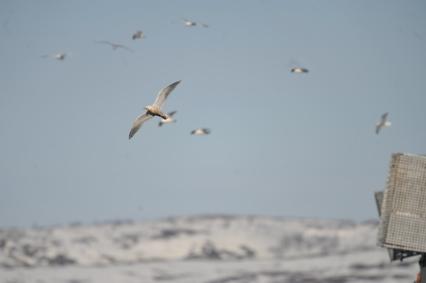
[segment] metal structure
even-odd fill
[[[392,154],[389,175],[384,193],[376,191],[375,196],[380,218],[380,223],[378,237],[378,245],[388,249],[391,260],[403,260],[404,258],[416,255],[422,255],[419,262],[422,275],[422,283],[426,283],[426,156],[400,153]]]
[[[414,251],[412,251],[397,249],[387,248],[389,257],[391,261],[398,260],[402,261],[404,259],[413,256],[420,255],[422,254]],[[384,192],[382,191],[378,191],[380,192],[375,192],[375,198],[378,211],[379,217],[381,216],[381,209],[383,200]]]

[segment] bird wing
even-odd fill
[[[146,121],[153,117],[153,116],[145,112],[145,113],[136,118],[134,122],[133,123],[132,127],[129,134],[129,139],[131,139],[139,129],[145,121]]]
[[[169,118],[170,117],[173,117],[174,113],[175,115],[177,111],[172,111],[168,113]]]
[[[381,120],[383,122],[385,122],[387,120],[388,112],[387,112],[383,114],[382,113]]]
[[[376,126],[376,134],[379,134],[381,127],[381,123],[378,123]]]
[[[156,106],[160,108],[162,106],[169,95],[181,81],[179,80],[160,90],[154,103],[153,106]]]
[[[113,43],[110,42],[105,40],[100,40],[102,41],[95,41],[95,43],[104,44],[111,45],[112,47]]]
[[[116,48],[122,48],[128,51],[133,52],[134,52],[132,49],[124,45],[120,44],[114,44]]]
[[[105,44],[109,45],[113,47],[113,49],[120,48],[126,49],[127,50],[131,52],[135,52],[133,50],[126,46],[121,44],[114,43],[109,41],[103,40],[99,41],[95,41],[95,43],[104,44]]]
[[[202,132],[205,134],[210,134],[210,129],[206,128],[202,128]]]

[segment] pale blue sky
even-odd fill
[[[426,5],[424,1],[317,1],[231,1],[227,0],[209,1],[22,1],[2,0],[0,8],[0,226],[50,225],[79,221],[87,223],[117,218],[148,219],[168,216],[207,213],[255,214],[364,220],[377,217],[372,192],[384,188],[391,152],[426,153]],[[128,141],[128,133],[134,118],[154,100],[159,89],[177,80],[183,80],[166,102],[165,110],[177,110],[177,123],[158,128],[157,119],[147,122],[132,140]],[[373,128],[381,114],[388,111],[393,125],[377,136]],[[124,44],[136,51],[132,53],[93,43],[95,40],[108,40]],[[182,17],[209,23],[209,28],[182,26]],[[206,137],[193,137],[188,132],[197,127],[209,127],[213,133]],[[311,70],[307,75],[290,74],[289,69],[295,62]],[[63,51],[71,54],[62,62],[39,56]],[[140,29],[146,33],[146,40],[131,41],[132,32]]]

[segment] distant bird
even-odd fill
[[[291,69],[291,72],[294,73],[308,73],[309,71],[308,69],[300,67],[295,67]]]
[[[167,115],[160,110],[162,106],[169,95],[181,81],[179,80],[160,90],[154,103],[145,107],[145,112],[135,119],[129,134],[129,139],[131,139],[140,128],[144,122],[155,116],[158,116],[165,120],[169,119]]]
[[[196,24],[200,24],[203,27],[208,28],[209,26],[207,24],[203,23],[198,23],[194,21],[186,19],[183,19],[184,25],[187,27],[194,27],[198,25]]]
[[[130,52],[134,52],[133,50],[128,47],[124,45],[111,42],[103,40],[101,41],[95,41],[95,43],[110,45],[111,46],[113,50],[117,50],[117,49],[121,48]]]
[[[158,126],[160,127],[164,124],[167,124],[172,123],[177,121],[172,117],[176,114],[177,111],[173,111],[171,112],[170,112],[166,115],[168,116],[167,119],[163,119],[159,122]]]
[[[65,59],[67,55],[67,54],[62,52],[60,53],[53,54],[40,56],[43,58],[51,57],[51,58],[61,61],[65,60]]]
[[[387,120],[388,114],[388,112],[387,112],[383,114],[382,113],[381,119],[380,121],[376,123],[376,134],[380,134],[379,133],[382,128],[390,127],[391,126],[391,122]]]
[[[203,135],[207,135],[211,133],[210,129],[206,128],[198,128],[191,131],[191,135],[201,136]]]
[[[197,23],[193,21],[187,19],[183,19],[184,25],[187,27],[193,27],[197,25]]]
[[[144,33],[142,33],[144,32],[139,30],[137,31],[132,35],[132,39],[134,40],[137,39],[141,39],[145,37]]]

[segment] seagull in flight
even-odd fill
[[[295,67],[291,69],[291,72],[294,73],[308,73],[309,71],[308,69],[300,67]]]
[[[210,129],[206,128],[199,128],[195,129],[191,131],[191,135],[201,136],[203,135],[207,135],[211,133]]]
[[[161,120],[158,125],[160,127],[164,124],[168,124],[173,122],[177,122],[176,121],[173,117],[176,113],[178,111],[173,111],[171,112],[170,112],[166,115],[168,116],[167,119],[161,119]]]
[[[187,27],[194,27],[198,24],[199,24],[203,27],[206,28],[210,27],[207,24],[203,23],[198,23],[194,21],[186,19],[183,19],[184,25]]]
[[[142,125],[145,122],[155,116],[158,116],[165,120],[166,120],[170,117],[161,111],[161,108],[167,98],[170,94],[176,87],[181,81],[179,80],[167,86],[160,90],[158,94],[156,99],[152,105],[145,106],[145,112],[136,118],[133,123],[132,127],[129,134],[129,140],[133,137]]]
[[[145,37],[144,33],[142,32],[144,31],[139,30],[135,32],[132,36],[132,37],[133,40],[137,39],[141,39]]]
[[[387,120],[388,115],[389,113],[387,112],[383,114],[382,113],[381,119],[380,121],[376,123],[376,134],[380,134],[379,133],[382,128],[390,127],[391,126],[391,122]]]
[[[133,50],[126,46],[121,44],[115,43],[108,41],[103,40],[101,41],[95,41],[95,43],[104,44],[110,45],[111,46],[113,50],[117,50],[117,49],[121,48],[130,52],[134,52]]]
[[[61,61],[65,60],[65,59],[67,55],[66,53],[63,52],[54,54],[40,56],[43,58],[51,57],[51,58]]]

